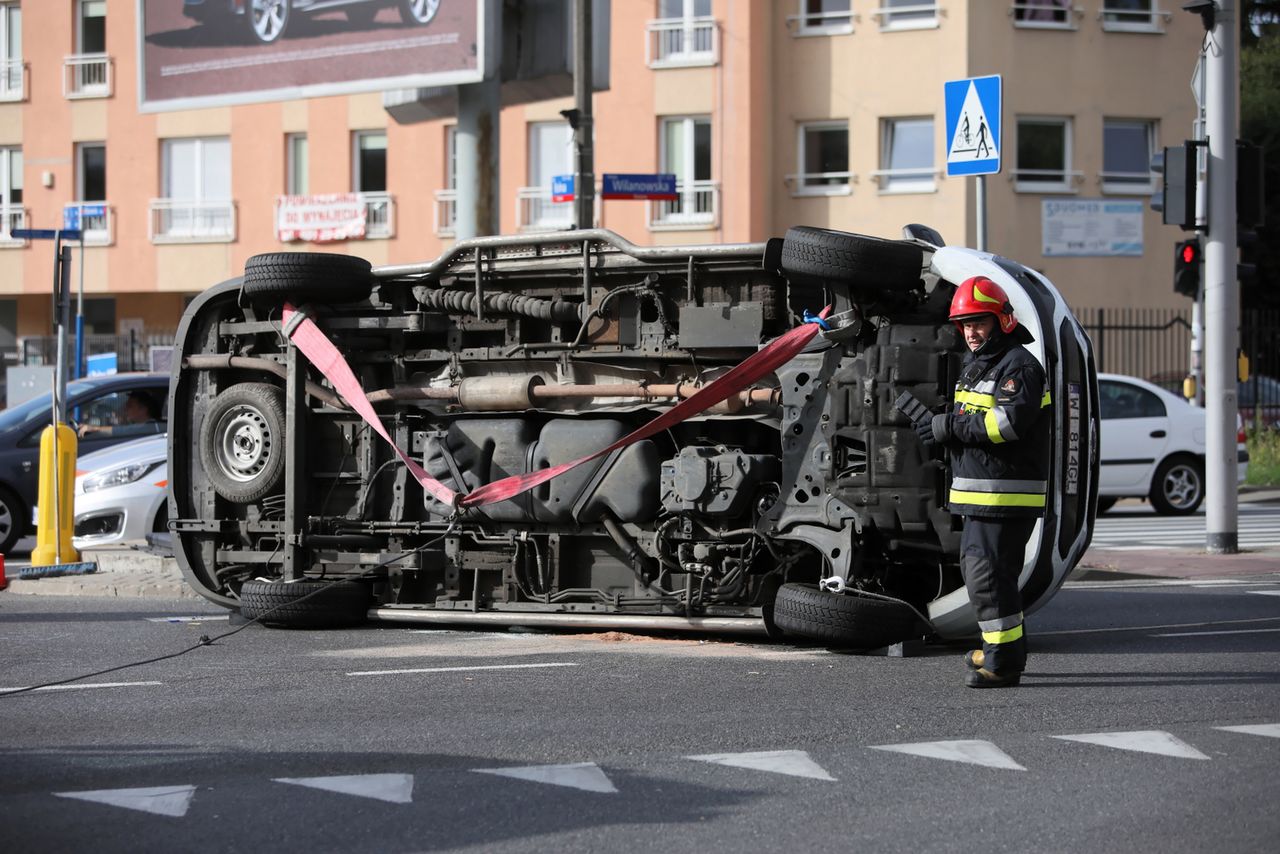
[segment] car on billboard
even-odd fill
[[[224,19],[242,19],[245,32],[261,43],[268,44],[278,41],[284,34],[294,16],[338,10],[342,10],[351,24],[361,26],[370,23],[380,8],[393,5],[398,8],[402,21],[408,24],[427,24],[435,17],[442,0],[183,0],[184,15],[204,23],[211,23],[220,16]]]
[[[1020,582],[1028,612],[1046,603],[1085,552],[1093,529],[1097,482],[1097,384],[1090,340],[1057,290],[1041,273],[1008,259],[944,243],[933,229],[909,225],[897,240],[799,226],[765,243],[640,247],[606,230],[487,237],[456,243],[435,261],[379,268],[351,255],[273,252],[248,259],[244,277],[210,286],[189,305],[177,334],[169,436],[169,504],[178,562],[197,593],[267,624],[333,626],[374,619],[422,622],[763,632],[869,649],[924,635],[962,638],[978,631],[960,572],[960,528],[948,505],[949,467],[940,447],[926,447],[894,401],[908,390],[928,408],[947,407],[966,349],[947,313],[958,283],[981,274],[1000,283],[1035,342],[1027,347],[1047,370],[1051,410],[1049,510],[1027,546]]]

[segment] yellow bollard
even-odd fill
[[[75,467],[77,456],[77,436],[68,425],[59,423],[45,428],[41,436],[39,466],[37,544],[31,555],[31,566],[47,566],[79,562],[79,554],[70,544],[73,532]],[[55,446],[57,463],[55,471]]]

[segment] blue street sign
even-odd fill
[[[575,175],[558,175],[552,177],[552,202],[569,202],[574,200],[575,196]]]
[[[602,189],[601,198],[606,199],[636,199],[677,200],[676,176],[672,174],[615,174],[605,173],[602,177]]]
[[[947,152],[947,175],[953,176],[993,174],[1000,172],[1002,139],[1002,79],[1000,74],[982,77],[949,81],[944,84]]]
[[[68,206],[63,208],[63,229],[81,229],[81,209],[77,206]]]
[[[118,355],[114,353],[104,353],[86,357],[87,369],[86,376],[95,376],[113,374],[117,373],[118,367]]]
[[[79,229],[63,229],[59,230],[49,229],[13,229],[10,233],[13,238],[22,240],[45,239],[56,239],[60,235],[63,240],[78,240],[82,237]]]

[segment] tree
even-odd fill
[[[1257,231],[1257,241],[1244,250],[1244,260],[1257,266],[1256,278],[1242,287],[1242,303],[1245,308],[1280,308],[1280,0],[1246,0],[1241,4],[1240,67],[1240,137],[1261,146],[1265,165],[1264,223]]]

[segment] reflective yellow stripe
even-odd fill
[[[997,644],[1007,643],[1015,641],[1023,636],[1024,630],[1022,625],[1019,625],[1014,628],[1002,631],[982,632],[982,638],[984,643]]]
[[[993,395],[983,394],[967,391],[957,391],[954,398],[955,402],[989,409],[995,405],[995,398]]]
[[[988,506],[1021,507],[1046,507],[1046,496],[1042,494],[1016,493],[988,493],[953,490],[950,491],[949,499],[952,504],[966,504]]]
[[[1041,407],[1043,408],[1051,405],[1052,402],[1050,393],[1047,389],[1043,394],[1041,400]]]
[[[994,443],[1005,443],[1005,438],[1001,435],[996,413],[993,409],[987,411],[984,417],[984,424],[989,440]]]

